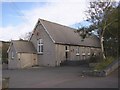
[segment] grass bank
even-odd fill
[[[112,63],[115,59],[116,58],[111,57],[106,57],[106,59],[104,59],[98,64],[94,67],[94,70],[99,70],[97,71],[102,70]]]

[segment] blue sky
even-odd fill
[[[48,3],[42,2],[3,2],[2,5],[2,18],[3,18],[2,22],[2,26],[4,27],[10,25],[16,25],[24,21],[23,20],[21,17],[25,16],[23,15],[25,14],[20,11],[25,10],[29,10],[37,6],[38,6],[42,7],[46,5]]]
[[[69,26],[74,28],[83,27],[81,26],[86,26],[91,25],[87,22],[85,22],[86,18],[85,12],[88,8],[88,7],[90,0],[2,0],[2,2],[0,2],[0,13],[1,11],[0,18],[0,40],[4,41],[13,40],[18,40],[19,38],[23,38],[27,32],[32,32],[36,23],[38,19],[39,18],[54,22],[64,25]],[[120,0],[116,0],[118,1]],[[16,2],[17,1],[19,2]]]
[[[86,8],[87,10],[88,1],[90,0],[81,0],[78,2],[64,2],[60,0],[59,0],[56,2],[51,2],[46,0],[46,2],[11,2],[2,2],[2,6],[0,4],[0,7],[2,7],[2,24],[0,27],[0,40],[4,40],[7,41],[13,39],[15,40],[20,38],[23,37],[24,37],[25,33],[30,32],[33,30],[36,23],[39,17],[40,18],[45,19],[50,21],[58,23],[64,25],[77,28],[79,27],[79,23],[81,22],[81,26],[87,26],[90,24],[83,21],[86,19],[85,12]]]

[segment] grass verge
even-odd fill
[[[107,58],[103,60],[98,64],[94,67],[94,70],[98,70],[98,71],[102,70],[112,63],[115,59],[112,57],[105,57]]]

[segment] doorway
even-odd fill
[[[69,47],[69,46],[65,46],[65,59],[67,60],[71,59],[69,58],[70,56],[69,52],[70,54],[69,50],[70,52]]]

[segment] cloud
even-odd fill
[[[88,2],[85,2],[88,0],[82,0],[79,2],[73,2],[70,0],[68,1],[70,2],[61,2],[61,0],[56,0],[59,2],[51,2],[47,1],[49,2],[44,6],[38,6],[38,5],[30,10],[26,10],[18,11],[24,14],[24,16],[21,16],[22,20],[23,18],[25,22],[21,22],[19,25],[15,26],[0,27],[0,40],[7,40],[14,39],[18,39],[24,34],[30,31],[32,31],[38,19],[39,18],[48,20],[54,22],[64,25],[70,26],[71,25],[79,22],[84,20],[86,17],[84,12],[87,8]]]
[[[84,12],[87,8],[87,2],[84,1],[86,0],[81,0],[81,2],[57,2],[49,3],[45,6],[47,7],[40,7],[34,8],[30,11],[22,11],[25,15],[27,19],[31,22],[36,22],[38,18],[41,18],[51,21],[61,24],[66,25],[71,25],[84,20],[82,19],[85,19],[86,15],[85,17],[85,12]]]
[[[21,24],[17,26],[10,26],[4,27],[0,27],[0,40],[8,41],[9,40],[17,40],[23,35],[31,30],[31,26],[30,28],[29,26],[24,24]]]
[[[81,2],[81,0],[73,0],[75,1],[71,0],[0,0],[3,2]]]

